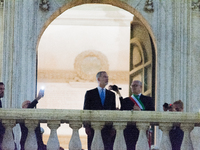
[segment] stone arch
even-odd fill
[[[134,15],[133,21],[131,22],[132,26],[143,28],[145,33],[146,33],[150,36],[151,42],[151,43],[153,46],[153,52],[150,54],[146,54],[149,53],[145,51],[148,51],[142,43],[140,46],[139,48],[141,49],[144,50],[144,56],[152,57],[152,54],[154,58],[152,58],[154,62],[153,65],[154,67],[156,63],[155,64],[156,52],[156,42],[151,25],[152,23],[153,22],[148,22],[148,16],[142,15],[144,12],[142,8],[141,10],[141,6],[136,8],[133,7],[139,5],[145,6],[137,2],[133,2],[127,1],[128,2],[123,2],[119,0],[111,0],[107,1],[103,0],[95,0],[97,1],[91,0],[86,0],[88,1],[82,0],[78,0],[80,1],[74,0],[75,1],[68,2],[66,2],[58,7],[53,10],[55,11],[50,10],[49,12],[46,12],[46,18],[43,23],[41,27],[38,32],[40,32],[37,40],[37,48],[38,50],[38,46],[41,36],[51,22],[64,12],[69,9],[74,7],[77,6],[85,4],[106,4],[108,5],[117,7],[129,12]],[[154,76],[155,77],[156,76],[155,69],[153,66]],[[154,81],[151,85],[155,85],[155,83]],[[146,16],[147,18],[147,19],[145,18]],[[141,48],[140,47],[142,47],[144,48]]]
[[[108,0],[110,1],[104,0],[82,0],[76,1],[78,0],[74,0],[72,1],[67,3],[62,6],[58,9],[57,9],[51,14],[49,16],[45,21],[45,22],[39,30],[39,37],[38,35],[36,50],[38,49],[38,45],[41,37],[44,32],[51,22],[55,19],[61,14],[65,11],[73,7],[84,4],[106,4],[118,7],[127,11],[131,13],[140,20],[140,21],[146,28],[150,35],[152,39],[153,44],[155,47],[155,55],[156,53],[156,49],[157,49],[155,37],[154,35],[151,27],[147,20],[143,17],[139,10],[135,9],[131,4],[127,4],[131,2],[128,2],[126,3],[119,0]]]

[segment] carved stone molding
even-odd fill
[[[56,83],[64,82],[68,82],[66,83],[73,82],[86,82],[90,80],[86,79],[82,79],[82,77],[78,77],[80,76],[74,71],[66,70],[39,70],[38,73],[38,79],[36,79],[40,82],[58,82]],[[109,78],[109,82],[118,83],[120,83],[127,84],[129,80],[129,72],[127,71],[108,71]],[[96,81],[94,74],[94,79],[91,81],[94,82]]]
[[[40,9],[42,9],[44,11],[48,11],[50,7],[50,5],[49,0],[41,0],[40,5]]]
[[[100,52],[98,51],[94,51],[88,50],[90,51],[85,51],[79,54],[76,58],[74,64],[74,68],[78,76],[82,79],[89,80],[89,81],[93,81],[95,78],[97,72],[103,70],[108,71],[109,67],[108,61],[106,56]]]
[[[194,10],[200,10],[200,0],[193,0],[191,8]]]
[[[153,4],[153,0],[147,0],[145,4],[144,10],[148,12],[153,12],[154,10]]]

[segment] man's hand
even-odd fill
[[[141,111],[140,107],[139,107],[136,105],[134,105],[133,110],[137,111]]]
[[[112,90],[111,84],[110,86],[109,84],[108,90]]]

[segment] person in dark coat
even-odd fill
[[[1,99],[2,97],[3,99],[4,95],[5,86],[3,82],[0,82],[0,108],[2,108],[2,104]],[[3,140],[4,132],[5,134],[5,129],[1,121],[0,123],[0,150],[1,150],[1,145]]]

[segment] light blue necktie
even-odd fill
[[[105,100],[104,91],[102,87],[100,94],[102,105],[104,105]]]

